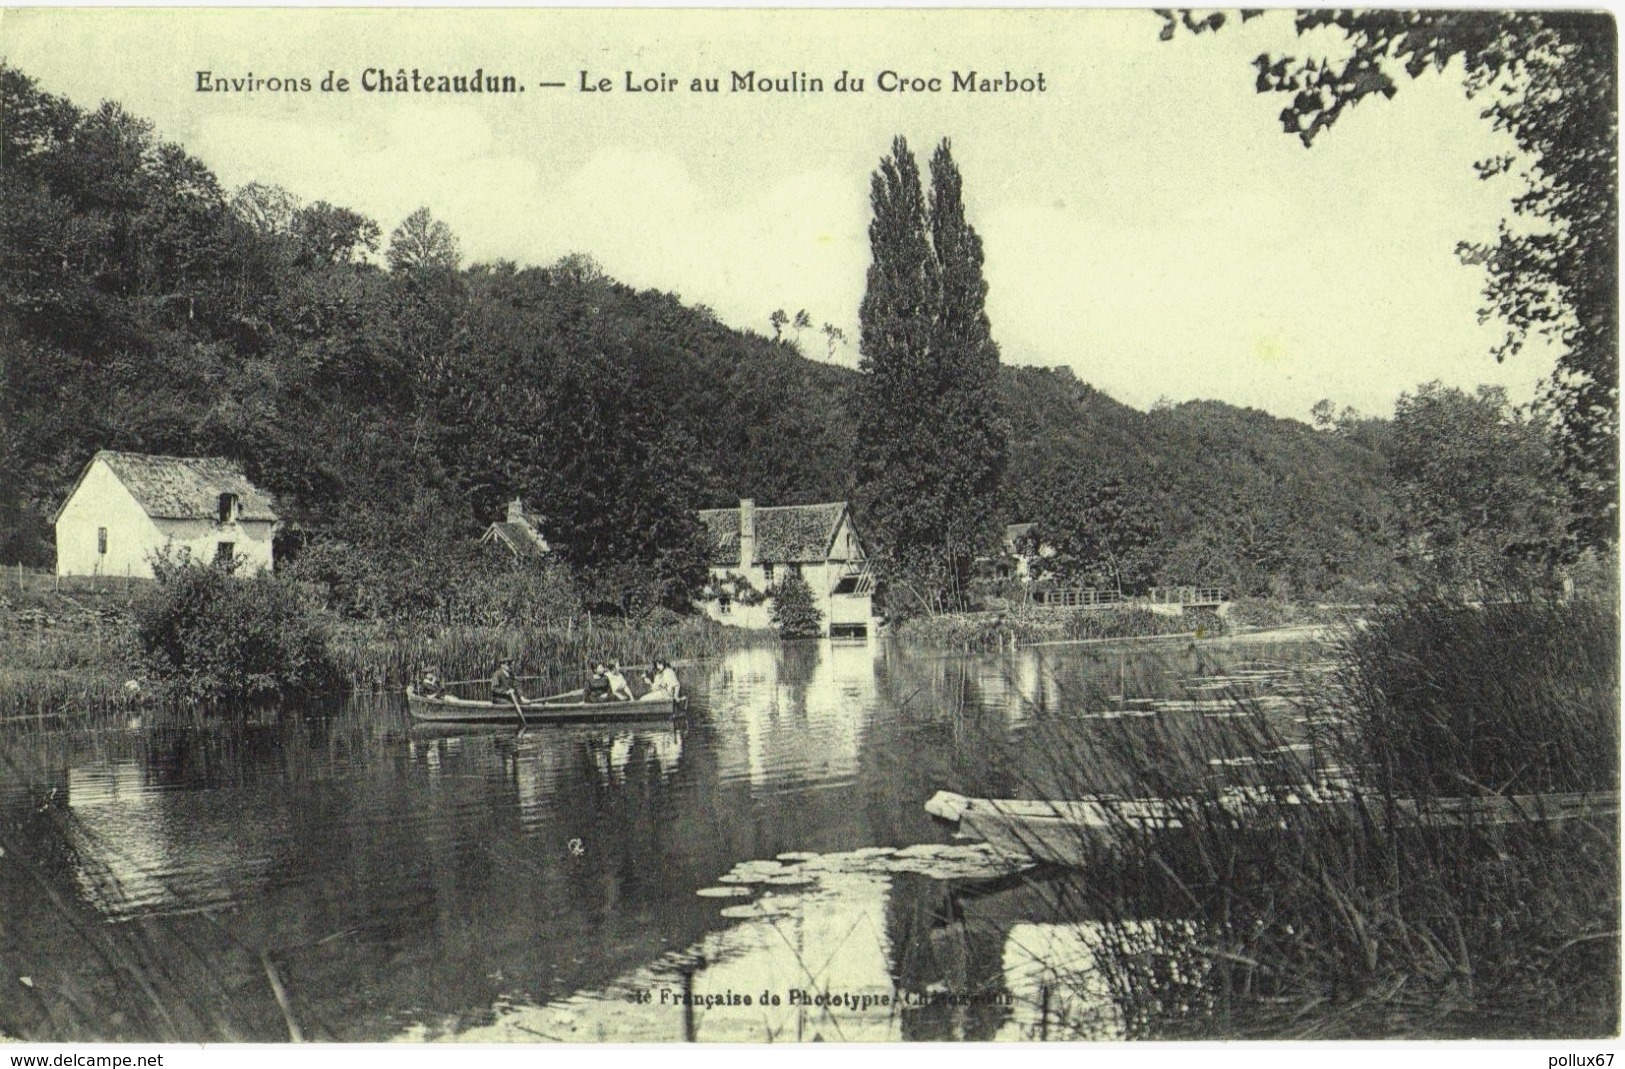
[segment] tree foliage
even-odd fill
[[[791,572],[772,589],[771,623],[781,638],[798,638],[817,637],[823,633],[823,616],[815,602],[811,587],[801,575]]]
[[[875,259],[866,296],[862,374],[801,358],[792,346],[724,326],[710,310],[621,284],[579,253],[543,269],[498,262],[455,269],[386,271],[376,258],[378,228],[358,213],[258,184],[227,192],[202,165],[115,105],[83,110],[6,68],[0,80],[0,408],[0,562],[51,563],[51,515],[97,448],[234,458],[278,500],[280,562],[324,586],[329,607],[351,616],[442,620],[544,619],[567,603],[635,613],[659,603],[681,608],[706,575],[706,553],[694,510],[749,498],[777,504],[849,499],[864,478],[858,520],[866,540],[892,548],[889,596],[940,609],[997,522],[1035,521],[1064,546],[1068,577],[1095,584],[1216,583],[1236,591],[1359,596],[1406,579],[1419,562],[1400,512],[1418,513],[1389,469],[1392,421],[1328,418],[1327,431],[1212,401],[1161,405],[1148,414],[1118,404],[1066,372],[999,366],[982,309],[981,248],[964,218],[956,171],[939,151],[928,201],[910,155],[887,158],[876,177]],[[558,550],[562,571],[522,582],[478,553],[477,536],[518,495]],[[1422,420],[1418,442],[1450,437],[1449,424]],[[1546,422],[1523,417],[1517,436],[1543,434]]]
[[[1497,589],[1523,585],[1543,573],[1564,544],[1568,501],[1555,477],[1558,467],[1545,426],[1513,409],[1502,388],[1481,386],[1474,395],[1434,382],[1400,397],[1385,451],[1401,497],[1400,526],[1418,573],[1454,588],[1487,583]]]
[[[1034,498],[1035,514],[1043,517],[1035,532],[1034,548],[1042,551],[1033,560],[1033,576],[1127,594],[1141,594],[1154,582],[1158,562],[1154,552],[1163,528],[1153,487],[1130,471],[1118,468],[1092,469],[1074,468],[1063,472],[1040,488]]]
[[[435,219],[427,207],[420,207],[407,216],[391,234],[386,258],[391,271],[435,270],[454,271],[460,266],[461,256],[457,238],[445,221]]]
[[[455,270],[455,239],[427,211],[416,212],[392,235],[388,273],[376,261],[380,228],[355,211],[257,183],[228,194],[202,165],[114,104],[86,112],[9,68],[0,73],[6,122],[0,125],[0,449],[0,550],[6,561],[50,562],[50,515],[97,448],[234,457],[277,499],[284,526],[282,560],[318,548],[323,572],[369,593],[342,603],[418,614],[445,600],[419,589],[426,576],[445,584],[468,572],[434,547],[469,544],[514,495],[543,512],[547,532],[579,577],[584,598],[606,606],[680,605],[705,573],[695,508],[745,496],[784,501],[846,497],[851,433],[843,418],[841,372],[815,366],[661,293],[635,291],[610,279],[589,256],[568,257],[550,270],[498,264]]]
[[[1566,11],[1396,11],[1315,9],[1296,15],[1298,34],[1341,33],[1348,50],[1339,59],[1262,55],[1256,59],[1258,91],[1288,94],[1290,102],[1279,115],[1284,130],[1310,145],[1350,107],[1373,95],[1394,97],[1400,78],[1444,71],[1459,59],[1467,96],[1484,102],[1482,117],[1514,138],[1519,154],[1480,161],[1478,171],[1486,178],[1520,166],[1523,188],[1510,207],[1524,222],[1503,221],[1494,243],[1460,245],[1463,261],[1483,265],[1489,275],[1482,318],[1498,317],[1508,331],[1493,353],[1498,360],[1517,353],[1533,336],[1549,339],[1560,348],[1556,372],[1547,385],[1556,441],[1575,500],[1574,530],[1580,545],[1600,546],[1618,541],[1618,226],[1617,41],[1613,20],[1607,14]],[[1186,17],[1183,24],[1198,33],[1224,24]],[[1180,16],[1168,12],[1163,37],[1170,36]]]
[[[960,174],[945,140],[933,154],[930,202],[923,192],[917,164],[904,139],[898,137],[872,178],[870,236],[872,259],[860,313],[860,382],[854,394],[859,441],[858,476],[863,516],[883,564],[897,580],[906,577],[934,605],[958,603],[974,556],[996,544],[998,492],[1006,461],[1005,431],[998,412],[998,353],[985,312],[982,242],[965,217]]]

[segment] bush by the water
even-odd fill
[[[144,668],[175,697],[208,702],[254,701],[326,686],[333,679],[324,619],[305,591],[288,579],[263,572],[239,577],[227,566],[164,562],[155,567],[157,582],[134,599],[133,612]]]
[[[802,576],[792,573],[775,586],[772,596],[771,622],[781,638],[803,638],[820,636],[823,628],[822,614],[815,603],[811,588]]]

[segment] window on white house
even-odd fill
[[[108,550],[108,530],[105,526],[98,528],[98,554],[105,556]]]
[[[787,566],[792,574],[798,577],[803,576],[802,564],[799,562],[792,562]]]
[[[218,499],[218,515],[219,523],[224,524],[231,522],[235,519],[238,508],[238,496],[231,493],[221,493]]]
[[[726,595],[721,595],[718,600],[718,605],[719,613],[725,615],[731,613],[731,598]]]
[[[775,566],[772,564],[763,564],[764,579],[765,583],[770,585],[774,582],[775,574]]]
[[[230,563],[234,560],[235,554],[235,546],[233,542],[222,541],[217,543],[215,560],[219,563],[226,564]]]

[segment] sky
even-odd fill
[[[504,259],[540,266],[585,251],[617,279],[710,306],[728,324],[765,333],[777,307],[839,326],[851,341],[832,358],[855,366],[868,247],[869,177],[897,134],[905,136],[922,163],[945,136],[962,171],[968,217],[985,241],[989,317],[1005,363],[1070,367],[1080,379],[1133,406],[1210,397],[1304,420],[1319,399],[1387,415],[1400,392],[1434,379],[1465,387],[1492,381],[1527,401],[1555,355],[1538,345],[1501,365],[1489,355],[1505,328],[1478,320],[1485,274],[1456,258],[1459,241],[1492,239],[1519,185],[1515,176],[1481,182],[1472,162],[1511,148],[1465,96],[1457,68],[1403,83],[1393,100],[1365,100],[1306,149],[1277,123],[1284,98],[1254,92],[1254,55],[1329,49],[1329,39],[1298,40],[1284,12],[1210,34],[1159,41],[1160,18],[1141,10],[334,10],[10,9],[0,13],[0,54],[50,90],[86,107],[113,98],[209,165],[229,189],[257,180],[359,210],[389,230],[420,205],[452,226],[468,263]],[[521,95],[366,94],[357,87],[364,70],[511,73],[527,86]],[[349,77],[350,93],[196,92],[199,70],[221,77]],[[822,77],[825,93],[729,93],[731,71]],[[953,71],[1045,77],[1043,93],[951,93]],[[943,92],[880,92],[880,72],[943,80]],[[626,92],[631,79],[673,77],[675,92]],[[841,71],[865,80],[863,93],[833,91]],[[808,356],[829,355],[817,329],[800,337]],[[693,76],[720,78],[721,93],[691,93]],[[610,92],[581,92],[583,80],[611,79]]]

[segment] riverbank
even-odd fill
[[[1169,615],[1146,608],[1075,609],[1019,608],[1001,612],[966,612],[914,618],[898,624],[891,633],[899,639],[924,645],[970,652],[1044,645],[1085,644],[1133,640],[1246,641],[1321,641],[1364,618],[1374,606],[1300,604],[1261,599],[1244,599],[1226,603],[1222,612],[1204,609]]]
[[[6,590],[0,597],[0,719],[55,719],[138,706],[142,701],[136,644],[129,612],[130,594],[123,590],[39,591]]]
[[[1222,625],[1214,612],[1203,610],[1181,615],[1166,615],[1138,608],[1104,610],[1019,608],[1003,612],[952,613],[912,618],[896,625],[890,632],[895,639],[920,645],[972,652],[1054,642],[1095,641],[1221,633]]]
[[[586,665],[595,658],[641,666],[660,656],[679,662],[713,657],[736,648],[777,640],[769,634],[724,627],[706,617],[656,613],[640,620],[586,617],[538,627],[412,626],[382,622],[326,621],[326,651],[345,690],[402,690],[416,673],[432,665],[448,680],[484,680],[500,657],[511,657],[529,689],[578,687]],[[157,689],[145,677],[132,611],[132,594],[123,590],[60,592],[46,589],[0,594],[0,721],[34,718],[67,719],[149,705]]]

